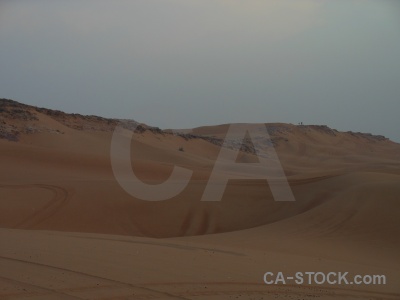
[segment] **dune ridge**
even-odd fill
[[[0,234],[2,241],[0,249],[0,299],[190,299],[363,299],[400,299],[399,281],[400,225],[399,211],[400,177],[400,145],[382,136],[350,132],[340,132],[326,126],[265,123],[272,140],[259,136],[256,140],[232,138],[227,145],[230,151],[241,150],[237,159],[237,164],[257,162],[255,147],[275,148],[296,200],[292,203],[274,201],[267,180],[230,179],[221,202],[205,202],[201,199],[230,124],[187,129],[165,130],[132,121],[73,114],[25,105],[11,100],[0,99],[0,153],[2,160],[0,175]],[[110,146],[113,130],[118,125],[128,129],[137,128],[131,143],[132,169],[141,180],[149,184],[158,184],[167,179],[175,165],[193,170],[191,181],[181,194],[167,201],[151,202],[135,198],[125,192],[115,179],[110,160]],[[266,286],[262,280],[263,272],[312,270],[347,270],[353,273],[386,274],[390,281],[386,286],[308,286],[288,285]],[[252,124],[255,130],[264,124]]]

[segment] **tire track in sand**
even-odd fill
[[[13,226],[16,228],[30,229],[38,225],[47,219],[51,217],[58,211],[68,203],[70,198],[71,194],[67,189],[59,186],[46,184],[35,184],[13,185],[7,185],[1,184],[0,188],[15,189],[28,189],[37,188],[44,189],[50,191],[53,195],[49,201],[44,205],[36,209],[34,213],[30,215],[18,222]]]
[[[99,299],[103,300],[120,299],[176,299],[189,300],[187,298],[154,288],[137,285],[76,270],[25,260],[2,256],[0,256],[0,285],[18,285],[22,289],[7,292],[4,288],[0,288],[0,299],[18,299],[22,297],[40,299],[57,299],[63,297],[67,299]],[[19,270],[24,270],[23,274]],[[60,297],[54,298],[55,295]]]

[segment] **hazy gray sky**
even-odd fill
[[[187,128],[203,125],[233,122],[278,122],[314,124],[325,124],[336,129],[368,132],[385,135],[400,143],[400,1],[371,0],[187,0],[75,1],[33,0],[5,1],[0,1],[0,96],[17,100],[29,104],[85,114],[95,114],[108,117],[129,118],[163,128]]]

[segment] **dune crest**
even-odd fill
[[[230,124],[175,130],[163,130],[133,121],[72,114],[25,105],[11,100],[0,99],[0,153],[2,160],[0,175],[0,235],[3,242],[0,248],[0,262],[3,271],[0,280],[0,298],[11,299],[62,299],[131,299],[230,299],[234,297],[269,299],[311,299],[311,295],[324,299],[400,299],[400,291],[397,283],[400,273],[398,265],[400,244],[399,200],[400,188],[400,145],[382,136],[350,132],[340,132],[326,126],[273,123],[246,125],[254,128],[267,127],[271,140],[261,135],[252,140],[247,137],[242,141],[234,136],[226,143],[228,151],[240,150],[236,163],[257,163],[256,147],[275,148],[296,201],[292,202],[275,202],[267,180],[231,179],[220,202],[206,202],[201,200]],[[151,202],[135,198],[124,191],[115,179],[110,158],[110,147],[113,131],[118,124],[127,129],[136,128],[131,144],[131,166],[137,177],[147,184],[159,184],[168,179],[175,165],[191,170],[193,174],[187,187],[180,194],[166,201]],[[265,286],[262,281],[263,272],[270,270],[277,272],[283,269],[288,272],[303,270],[341,271],[348,270],[354,273],[385,273],[391,282],[384,286],[339,287],[323,286]],[[228,175],[234,171],[225,170],[220,176]],[[20,273],[26,273],[28,277],[21,279]]]

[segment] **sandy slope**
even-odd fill
[[[275,202],[265,180],[231,180],[220,202],[200,202],[220,147],[201,138],[187,138],[148,130],[135,134],[132,144],[132,168],[140,179],[150,184],[160,183],[167,179],[175,164],[193,171],[192,181],[181,194],[167,201],[149,202],[134,198],[125,192],[114,178],[110,160],[111,131],[107,122],[93,118],[87,120],[60,114],[56,116],[29,108],[37,119],[5,119],[6,126],[41,128],[36,133],[20,133],[18,143],[0,139],[1,170],[0,175],[0,299],[277,299],[400,299],[400,220],[399,216],[400,172],[400,145],[384,139],[358,134],[338,132],[322,127],[267,124],[296,200],[292,202]],[[263,285],[263,274],[268,271],[294,273],[298,271],[346,271],[356,274],[385,274],[389,280],[386,286],[306,285]],[[228,125],[196,128],[194,134],[218,138],[224,138]],[[256,162],[257,158],[250,153],[240,153],[237,163]],[[254,173],[260,172],[259,166],[254,166]],[[93,130],[97,126],[103,130]]]
[[[282,243],[283,237],[269,237],[268,232],[257,232],[258,242],[253,238],[240,246],[230,246],[214,239],[218,236],[211,236],[210,242],[205,235],[199,240],[193,239],[156,239],[87,234],[44,232],[36,231],[32,232],[1,229],[0,233],[2,240],[7,242],[1,247],[0,258],[1,271],[0,288],[2,299],[215,299],[399,299],[398,279],[400,274],[398,266],[391,264],[388,257],[383,257],[384,249],[379,250],[378,256],[362,251],[356,245],[341,243],[322,244],[316,243],[311,247],[309,242],[298,238],[287,249]],[[264,285],[262,279],[266,271],[275,272],[282,271],[289,275],[299,272],[313,271],[330,272],[349,272],[353,274],[386,274],[390,283],[385,286],[307,285]],[[218,235],[223,241],[236,239],[246,241],[243,234]],[[335,251],[345,247],[345,254],[336,255]],[[304,250],[308,248],[314,251],[308,253]],[[376,252],[376,248],[367,248]],[[247,232],[252,235],[252,229]]]

